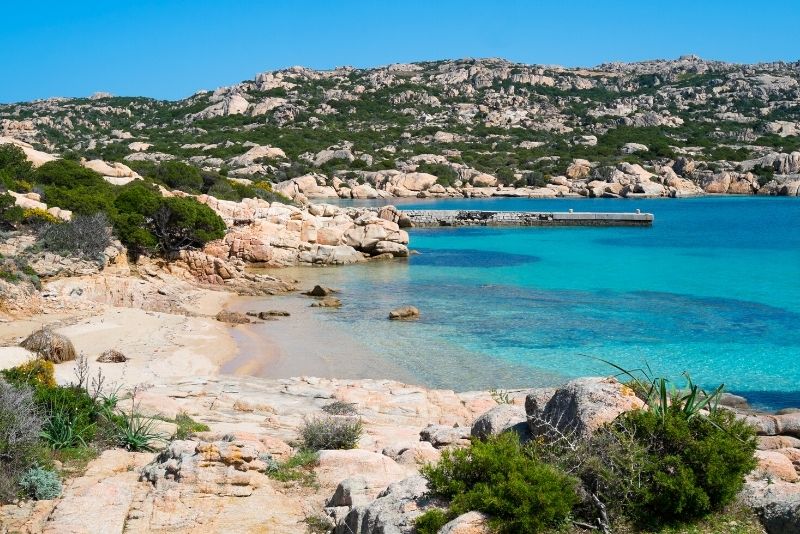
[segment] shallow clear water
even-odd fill
[[[405,261],[320,270],[327,284],[342,287],[346,304],[339,312],[324,315],[374,349],[379,356],[402,366],[426,385],[457,389],[553,385],[575,376],[613,373],[598,357],[631,369],[647,364],[657,373],[679,379],[684,370],[696,381],[711,387],[723,382],[729,391],[739,392],[761,407],[776,408],[800,403],[800,199],[724,197],[674,200],[564,200],[507,199],[414,201],[400,206],[404,208],[545,211],[631,211],[638,209],[656,214],[653,228],[489,228],[421,229],[411,231],[411,247],[422,253]],[[422,319],[411,324],[386,321],[387,310],[403,303],[420,307]]]

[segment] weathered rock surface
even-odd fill
[[[471,430],[471,436],[483,439],[509,430],[514,431],[524,437],[529,434],[529,430],[527,420],[527,415],[524,407],[513,404],[501,404],[478,417],[472,425]]]
[[[644,403],[636,396],[633,390],[613,378],[599,378],[593,377],[573,380],[557,390],[553,396],[543,408],[539,407],[537,399],[530,395],[526,400],[526,411],[531,432],[535,435],[543,431],[542,424],[552,425],[562,432],[572,432],[579,437],[588,436],[604,424],[612,421],[623,412],[644,407]]]
[[[435,505],[434,501],[425,496],[428,488],[426,480],[419,476],[414,476],[392,484],[373,501],[367,505],[355,506],[334,529],[334,534],[348,534],[352,533],[367,534],[409,534],[414,532],[414,520],[426,510]]]

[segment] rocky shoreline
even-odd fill
[[[43,322],[51,323],[91,356],[107,348],[120,348],[132,358],[126,364],[91,363],[126,390],[137,387],[137,405],[144,415],[172,421],[181,412],[211,428],[186,440],[172,440],[159,454],[107,450],[89,464],[82,475],[67,480],[62,497],[51,501],[25,502],[0,507],[0,532],[191,532],[200,524],[205,532],[242,531],[298,532],[304,529],[309,516],[324,520],[337,532],[411,532],[412,520],[432,505],[418,471],[422,464],[437,460],[443,450],[466,445],[471,436],[484,436],[522,425],[525,430],[538,415],[568,420],[586,434],[625,411],[643,404],[613,378],[578,379],[562,387],[494,392],[461,392],[428,389],[391,380],[296,377],[275,379],[219,374],[237,353],[231,335],[242,326],[226,326],[212,318],[220,308],[233,306],[230,293],[193,287],[172,274],[155,272],[148,283],[124,276],[95,275],[51,281],[46,291],[61,296],[44,300],[45,315],[0,325],[0,341],[7,346]],[[800,413],[765,414],[750,411],[742,399],[728,396],[723,403],[758,429],[758,469],[749,476],[741,499],[757,511],[767,532],[793,532],[800,514]],[[332,401],[353,405],[365,428],[355,450],[323,451],[307,469],[314,485],[276,481],[265,474],[263,459],[285,460],[295,454],[300,427]],[[166,301],[118,298],[111,290],[127,279],[131,285],[157,285]],[[31,356],[17,347],[0,347],[0,367],[15,366]],[[68,384],[72,375],[72,363],[56,365],[57,380]],[[485,527],[485,518],[469,516],[457,523],[474,523],[478,533]],[[167,434],[174,432],[174,425],[164,422],[159,425]],[[280,317],[286,322],[303,320],[301,316]],[[254,304],[241,303],[232,308],[244,310]],[[150,332],[146,340],[140,336],[143,329]]]

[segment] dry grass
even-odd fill
[[[76,352],[73,344],[67,337],[52,331],[47,328],[43,328],[29,335],[20,345],[24,348],[39,355],[43,359],[57,364],[63,362],[75,360],[76,356]]]
[[[122,363],[127,361],[129,359],[122,353],[114,349],[110,349],[105,351],[98,357],[96,361],[102,363]]]

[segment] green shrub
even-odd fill
[[[660,523],[690,520],[704,516],[729,504],[743,487],[745,475],[756,467],[754,430],[745,423],[736,419],[731,412],[720,410],[705,416],[687,418],[679,407],[668,408],[665,418],[652,411],[634,411],[623,415],[615,425],[618,431],[624,429],[646,448],[650,458],[643,470],[643,482],[632,500],[632,516],[641,523]]]
[[[300,439],[303,449],[313,451],[343,449],[352,449],[356,447],[363,433],[363,425],[360,419],[344,417],[327,416],[306,420],[300,430]]]
[[[67,387],[38,387],[35,392],[35,399],[40,408],[47,418],[42,431],[42,437],[52,449],[60,449],[84,446],[93,439],[95,435],[99,409],[94,399],[82,388],[71,386]]]
[[[166,436],[156,430],[157,420],[132,411],[130,414],[120,413],[120,417],[114,420],[117,424],[116,433],[116,441],[117,445],[130,451],[154,451],[154,442],[165,441]]]
[[[28,160],[21,148],[9,143],[4,144],[0,144],[0,189],[5,188],[19,192],[30,190],[29,185],[25,186],[33,174],[33,166]]]
[[[445,512],[437,508],[433,508],[418,516],[415,522],[416,534],[435,534],[449,521],[448,516]]]
[[[26,471],[19,481],[19,485],[28,496],[36,500],[49,500],[58,497],[62,491],[61,481],[56,473],[37,466]]]
[[[24,215],[24,210],[20,207],[15,205],[16,199],[10,195],[6,193],[4,194],[0,194],[0,229],[12,229],[22,222]],[[1,147],[5,145],[0,145]]]
[[[19,490],[17,482],[24,471],[36,461],[39,450],[39,436],[43,423],[43,419],[34,401],[32,391],[27,386],[17,387],[0,378],[0,502],[6,502],[14,498]]]
[[[164,161],[155,169],[155,177],[173,189],[177,189],[185,192],[194,193],[199,193],[204,184],[202,175],[199,169],[185,163],[177,161]]]
[[[112,188],[116,187],[102,181],[93,185],[79,185],[71,187],[67,186],[46,185],[43,189],[43,200],[49,205],[69,210],[79,215],[91,215],[98,212],[113,213],[113,207],[115,192]]]
[[[42,164],[35,172],[35,181],[41,184],[67,188],[74,188],[80,186],[96,186],[104,184],[108,185],[103,179],[100,174],[83,166],[78,162],[71,160],[59,159]]]
[[[163,198],[154,187],[141,183],[133,183],[125,186],[113,203],[117,213],[114,219],[114,227],[120,240],[135,253],[153,250],[158,247],[164,252],[169,253],[188,247],[200,247],[211,240],[223,237],[226,229],[224,222],[211,208],[191,198],[174,197]]]
[[[539,532],[546,528],[556,526],[567,518],[578,501],[576,490],[577,480],[538,459],[529,448],[523,447],[515,433],[505,433],[485,441],[473,441],[469,448],[444,452],[438,465],[424,467],[421,472],[429,482],[431,493],[450,500],[448,517],[452,518],[473,510],[480,511],[490,516],[490,525],[500,532]]]
[[[226,229],[224,221],[209,207],[191,198],[172,197],[163,199],[160,206],[153,216],[152,223],[153,232],[157,238],[160,246],[164,252],[172,252],[189,247],[201,247],[209,241],[224,237]]]
[[[195,421],[187,414],[184,412],[178,414],[175,420],[175,422],[178,426],[175,436],[178,439],[185,439],[198,432],[205,432],[211,430],[206,424]]]

